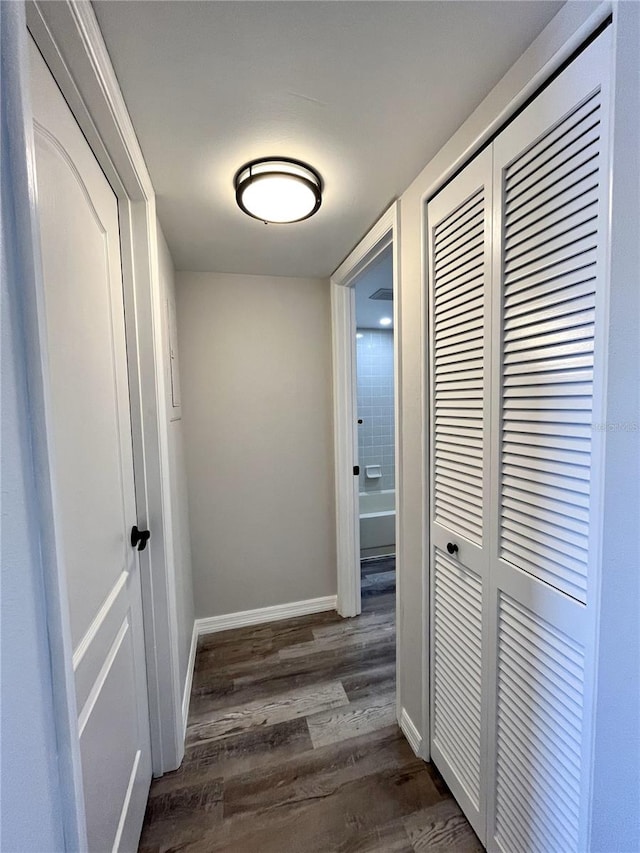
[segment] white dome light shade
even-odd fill
[[[248,215],[267,223],[289,223],[301,221],[313,215],[321,205],[321,178],[315,170],[300,161],[290,160],[284,159],[264,159],[253,161],[240,169],[235,178],[236,200],[240,208]]]

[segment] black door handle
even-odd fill
[[[453,555],[453,554],[458,552],[458,545],[453,543],[449,542],[446,547],[449,554]]]
[[[132,527],[130,539],[132,547],[137,547],[137,551],[142,551],[145,549],[151,534],[150,530],[139,530],[137,526]]]

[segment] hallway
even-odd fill
[[[342,620],[334,611],[202,637],[198,647],[184,761],[180,770],[153,781],[140,846],[141,853],[172,851],[232,851],[236,853],[360,851],[406,853],[454,849],[459,853],[471,853],[482,849],[436,770],[415,757],[395,722],[395,606],[393,557],[363,564],[363,614],[355,619]]]

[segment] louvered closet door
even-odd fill
[[[489,439],[489,342],[490,300],[492,156],[489,150],[480,155],[428,205],[428,226],[431,286],[430,349],[432,398],[431,439],[431,755],[479,836],[485,839],[485,717],[483,693],[483,661],[486,621],[482,613],[487,601],[488,507],[490,484],[488,459]]]
[[[608,175],[607,141],[609,36],[606,32],[579,56],[494,142],[496,221],[494,263],[493,448],[493,504],[495,508],[491,554],[491,647],[496,655],[491,673],[489,848],[518,853],[537,851],[560,853],[588,849],[586,810],[589,797],[591,720],[597,580],[597,516],[600,462],[599,406],[602,389]]]

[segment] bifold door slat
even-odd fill
[[[579,783],[581,776],[580,754],[576,752],[575,743],[575,731],[568,737],[564,730],[556,725],[556,721],[538,707],[525,702],[521,695],[504,690],[501,697],[512,719],[516,719],[528,738],[534,743],[542,743],[547,744],[547,754],[551,759],[559,750],[565,754],[564,765],[568,774],[574,781]]]
[[[503,453],[504,466],[524,477],[530,476],[535,477],[536,472],[543,472],[549,475],[546,479],[548,483],[558,485],[566,484],[574,490],[589,493],[590,467],[584,464],[584,453],[582,460],[569,462],[556,460],[554,455],[548,453],[545,459],[541,454],[534,456],[520,452],[518,453]]]
[[[510,393],[514,394],[521,390],[524,395],[528,390],[547,383],[551,386],[571,383],[574,387],[582,387],[584,383],[589,383],[593,381],[593,371],[591,367],[573,369],[569,366],[562,364],[559,369],[544,370],[544,368],[537,372],[528,371],[520,374],[509,373],[505,375],[504,382],[505,394]]]
[[[437,503],[437,508],[434,516],[437,523],[443,527],[453,531],[457,532],[471,542],[475,543],[482,534],[482,528],[470,518],[464,515],[457,505],[449,504],[441,498]]]
[[[597,209],[598,201],[596,192],[589,192],[576,199],[568,206],[549,213],[543,217],[536,219],[528,225],[510,232],[509,240],[505,242],[506,251],[511,253],[517,250],[521,250],[537,239],[545,239],[546,235],[555,233],[559,235],[568,233],[575,227],[597,216]]]
[[[524,205],[515,211],[511,210],[509,217],[509,236],[512,240],[523,230],[548,217],[562,216],[566,210],[573,210],[585,201],[590,202],[593,196],[593,192],[598,186],[599,179],[597,166],[592,162],[574,174],[543,191],[531,205]]]
[[[550,357],[518,363],[517,362],[504,366],[503,373],[505,377],[522,377],[527,380],[536,376],[536,374],[545,373],[552,375],[560,371],[581,371],[585,369],[592,370],[593,359],[591,352],[569,356]]]
[[[482,435],[480,431],[470,429],[464,432],[454,428],[449,428],[441,427],[436,430],[436,444],[454,442],[456,447],[461,442],[468,446],[482,449]]]
[[[561,520],[547,507],[541,505],[537,506],[509,495],[505,495],[504,502],[504,518],[519,519],[524,526],[535,527],[535,522],[541,526],[544,533],[546,527],[556,530],[563,531],[563,535],[567,536],[567,541],[574,541],[574,537],[577,542],[587,542],[588,530],[588,525],[583,519],[564,516]]]
[[[504,294],[503,302],[506,308],[510,308],[519,302],[526,302],[531,299],[563,289],[577,283],[581,283],[595,278],[596,266],[596,252],[591,252],[576,261],[574,257],[536,273],[529,273],[518,280],[510,278],[508,292]]]
[[[503,525],[509,522],[518,529],[522,531],[533,530],[539,530],[545,542],[550,541],[546,538],[554,535],[558,538],[566,537],[567,542],[576,542],[585,550],[588,543],[587,535],[588,530],[583,513],[576,517],[562,513],[562,502],[550,497],[540,498],[540,502],[532,500],[531,493],[524,489],[511,489],[505,500],[505,509],[503,519]]]
[[[457,482],[452,478],[441,475],[436,477],[435,481],[436,485],[436,489],[446,489],[452,499],[458,499],[470,501],[482,501],[482,489],[466,483]]]
[[[459,486],[465,490],[469,487],[478,490],[482,493],[482,479],[466,471],[457,471],[446,465],[438,464],[435,468],[435,474],[436,480],[441,477],[449,480],[454,488]]]
[[[482,270],[479,264],[478,268],[474,269],[463,276],[456,279],[447,287],[441,286],[438,293],[438,302],[443,311],[450,310],[453,306],[463,304],[474,298],[477,294],[478,279],[482,276]]]
[[[564,331],[547,332],[543,331],[529,338],[525,336],[506,340],[504,345],[505,361],[512,363],[519,357],[525,362],[535,360],[541,356],[548,358],[566,354],[572,355],[582,351],[593,351],[593,339],[594,331],[592,321],[584,324],[570,325]]]
[[[480,229],[478,233],[477,228],[477,223],[474,229],[477,233],[474,235],[468,233],[458,246],[453,246],[451,250],[446,257],[438,256],[435,266],[435,274],[441,280],[450,275],[453,271],[465,266],[479,257],[483,256],[483,248],[484,236],[483,238],[482,220],[479,221]]]
[[[447,245],[446,241],[456,234],[461,231],[466,232],[468,229],[468,222],[478,215],[478,211],[484,210],[484,193],[483,188],[478,188],[478,190],[457,208],[434,227],[434,244],[436,251]]]
[[[456,287],[452,288],[447,292],[440,292],[438,300],[439,308],[438,319],[441,317],[445,318],[453,315],[458,311],[470,304],[478,298],[478,277],[477,273],[459,282]]]
[[[570,647],[558,648],[557,644],[550,642],[548,635],[539,630],[539,626],[530,625],[530,631],[522,632],[519,628],[517,619],[508,613],[503,613],[505,628],[510,625],[510,635],[514,644],[535,668],[540,668],[540,676],[543,680],[548,672],[553,674],[553,679],[562,679],[562,685],[566,684],[573,690],[576,707],[580,708],[581,698],[582,670],[579,658]]]
[[[547,376],[547,382],[546,386],[540,383],[518,387],[515,383],[511,385],[505,384],[505,399],[527,399],[532,402],[540,398],[549,398],[556,399],[561,397],[568,398],[583,398],[588,399],[590,409],[590,399],[589,394],[591,384],[589,380],[582,382],[563,383],[553,375]]]
[[[522,488],[520,481],[516,481],[518,485],[514,487],[508,483],[504,483],[503,492],[505,504],[524,513],[529,512],[535,514],[537,507],[547,512],[547,519],[554,519],[557,526],[569,525],[573,522],[587,526],[589,518],[588,511],[584,507],[568,504],[559,499],[553,491],[542,486],[538,486],[536,492]],[[569,510],[572,515],[566,515]]]
[[[532,259],[545,256],[566,246],[571,245],[586,237],[594,235],[594,225],[597,221],[597,197],[594,192],[592,199],[592,204],[573,216],[568,216],[560,220],[551,218],[548,224],[537,232],[525,239],[513,239],[506,243],[503,256],[506,264],[512,270],[527,263]]]
[[[482,366],[482,358],[467,358],[468,353],[465,353],[465,359],[457,363],[439,362],[438,373],[438,377],[433,379],[435,384],[442,379],[442,381],[455,381],[456,376],[464,379],[483,375]]]
[[[471,223],[470,221],[468,230],[461,231],[457,237],[446,244],[438,247],[438,263],[435,268],[440,271],[450,258],[456,257],[463,247],[475,246],[478,242],[482,243],[482,237],[484,228],[483,217],[479,214]]]
[[[531,453],[537,452],[537,448],[548,449],[552,452],[557,451],[562,452],[564,451],[579,455],[580,460],[586,460],[586,452],[582,443],[580,435],[568,434],[559,434],[540,432],[532,434],[530,425],[524,424],[522,432],[516,430],[513,424],[508,438],[505,442],[505,447],[509,446],[527,447]]]
[[[580,774],[565,771],[564,767],[575,768],[581,755],[582,705],[584,674],[583,650],[540,617],[503,593],[499,600],[498,623],[498,709],[496,755],[499,782],[496,801],[497,835],[499,840],[501,820],[522,849],[531,849],[532,827],[536,829],[536,837],[546,837],[553,850],[577,850],[581,780]],[[555,663],[566,659],[572,660],[571,676],[561,677],[562,666]],[[516,812],[527,819],[513,822]],[[517,712],[514,701],[523,704]]]
[[[457,220],[457,228],[451,230],[448,235],[435,239],[434,244],[437,248],[438,259],[446,258],[460,250],[461,246],[470,239],[475,238],[482,229],[484,203],[480,195],[472,207],[468,207],[464,216]]]
[[[559,798],[559,806],[574,817],[578,817],[579,806],[576,801],[576,789],[572,786],[558,792],[553,789],[549,781],[549,777],[553,770],[555,764],[554,757],[549,748],[547,739],[538,731],[532,732],[526,728],[518,728],[510,721],[501,721],[501,728],[505,741],[505,752],[502,759],[505,770],[508,766],[512,772],[517,767],[519,757],[528,745],[535,747],[535,751],[530,757],[533,767],[538,771],[533,782],[531,777],[524,782],[520,782],[519,788],[525,795],[530,794],[532,787],[552,792]],[[518,777],[512,774],[513,780]],[[552,816],[551,822],[556,823]],[[556,824],[559,828],[562,824]]]
[[[436,389],[444,395],[455,389],[462,390],[469,392],[480,389],[482,391],[482,378],[481,376],[462,379],[458,373],[458,378],[452,378],[448,380],[444,378],[435,384]]]
[[[549,461],[553,464],[563,463],[569,465],[574,465],[584,468],[588,468],[589,456],[582,448],[565,450],[552,447],[547,443],[543,443],[538,435],[536,442],[530,441],[516,442],[510,435],[510,442],[505,442],[503,449],[504,453],[514,458],[518,456],[530,458],[535,465],[539,459]]]
[[[452,769],[477,807],[480,797],[481,703],[482,680],[481,675],[482,647],[482,587],[480,579],[471,571],[462,572],[444,553],[434,549],[434,652],[435,670],[433,674],[434,696],[434,741],[445,755]]]
[[[517,788],[510,787],[509,794],[511,800],[507,808],[511,809],[511,816],[517,815],[527,826],[527,833],[532,835],[536,840],[536,846],[526,848],[542,851],[552,851],[569,849],[572,845],[570,835],[565,826],[566,821],[558,820],[557,812],[566,810],[571,818],[571,811],[563,796],[546,783],[549,773],[549,766],[539,760],[539,754],[532,758],[530,764],[524,766],[519,759],[526,746],[513,730],[501,725],[500,730],[504,743],[504,753],[497,765],[505,782]],[[557,810],[547,814],[544,825],[532,824],[527,815],[531,809],[543,806],[545,801],[553,797],[557,800]]]
[[[474,502],[462,493],[455,494],[447,489],[445,493],[445,484],[441,483],[436,489],[436,493],[439,505],[441,509],[447,509],[450,517],[457,515],[462,516],[463,520],[474,506]]]
[[[458,283],[473,272],[478,277],[482,275],[483,259],[483,252],[481,247],[477,252],[466,258],[459,264],[440,275],[436,271],[434,275],[434,285],[435,291],[438,295],[447,293],[451,288],[457,288]]]
[[[468,612],[462,613],[459,609],[455,609],[449,606],[443,606],[441,613],[443,617],[436,627],[436,635],[447,641],[442,643],[438,662],[442,664],[445,672],[449,673],[450,679],[450,691],[460,696],[462,701],[468,701],[468,697],[456,682],[459,680],[475,682],[479,687],[478,672],[481,661],[477,647],[472,641],[471,632],[457,635],[451,631],[452,623],[462,615],[469,616]],[[469,704],[470,714],[479,725],[481,716],[479,707]],[[461,654],[457,655],[452,654],[452,648],[459,643]],[[478,622],[476,628],[479,632],[482,625]],[[443,594],[441,600],[446,599]]]
[[[465,350],[476,341],[482,341],[483,318],[481,314],[468,322],[462,322],[455,327],[450,329],[436,329],[436,340],[435,344],[436,352],[451,350],[453,348]]]
[[[592,126],[572,139],[565,138],[566,144],[557,148],[551,157],[539,163],[538,167],[532,170],[522,178],[522,172],[515,174],[510,170],[509,175],[505,183],[505,191],[511,199],[517,200],[523,193],[527,193],[532,187],[554,183],[558,176],[573,172],[577,165],[592,157],[597,155],[600,139],[600,129],[599,122],[595,122]]]
[[[554,160],[546,163],[519,183],[511,183],[508,177],[512,170],[507,171],[507,177],[505,181],[505,190],[511,201],[514,208],[518,209],[523,199],[530,203],[532,189],[540,190],[551,186],[582,169],[587,162],[597,161],[600,136],[596,127],[589,134],[574,141],[571,146],[558,153]]]
[[[556,501],[556,510],[560,518],[573,512],[589,509],[589,493],[571,488],[575,481],[571,481],[560,486],[549,482],[547,477],[535,476],[535,472],[526,472],[521,469],[515,469],[510,466],[503,472],[503,481],[505,488],[510,487],[521,494],[521,500],[525,501],[525,495],[552,500]]]
[[[577,258],[579,264],[595,255],[596,247],[594,238],[596,233],[592,224],[575,240],[570,234],[558,245],[553,243],[549,246],[542,244],[538,250],[516,258],[513,262],[506,261],[504,268],[504,279],[507,284],[519,281],[532,274],[543,272],[548,272],[567,262],[572,262]]]
[[[538,414],[544,416],[545,412],[549,415],[547,419],[552,421],[554,413],[562,414],[562,410],[574,413],[578,421],[589,422],[589,418],[583,412],[591,413],[592,401],[590,397],[561,395],[557,392],[543,396],[540,388],[537,394],[522,398],[515,397],[505,394],[504,401],[504,410],[509,412],[510,417],[517,418],[519,410],[529,410],[535,407]]]
[[[437,433],[435,442],[437,451],[441,451],[451,453],[463,452],[467,456],[471,456],[482,459],[482,444],[481,439],[477,439],[475,443],[465,439],[463,451],[461,449],[460,442],[455,440],[457,436],[448,436],[449,441],[445,440],[445,436],[441,438]]]
[[[454,365],[453,369],[457,369],[462,370],[466,367],[475,367],[479,359],[481,360],[483,355],[483,347],[479,345],[462,352],[447,353],[446,355],[438,354],[434,359],[435,366],[438,370],[445,370],[447,365]]]
[[[531,145],[527,151],[522,152],[511,169],[509,177],[511,181],[518,180],[521,175],[529,174],[541,160],[549,160],[549,154],[553,152],[565,141],[581,136],[586,128],[599,121],[601,107],[597,93],[593,93],[589,98],[564,117],[552,128],[545,134],[542,142],[537,141]]]
[[[457,327],[460,323],[464,323],[471,320],[475,320],[483,315],[483,306],[481,298],[477,298],[458,309],[441,313],[435,325],[437,330],[441,332],[447,329]]]
[[[594,294],[592,289],[584,288],[573,288],[573,291],[555,292],[556,299],[547,297],[546,304],[541,305],[531,302],[527,305],[515,308],[507,307],[508,320],[505,320],[504,327],[507,332],[511,332],[516,329],[525,326],[530,330],[538,325],[555,319],[558,323],[562,322],[566,323],[568,317],[574,323],[587,312],[592,312],[594,305]],[[593,320],[593,313],[591,314],[589,319]]]

